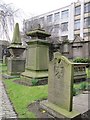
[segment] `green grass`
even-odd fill
[[[0,73],[3,73],[1,72],[5,73],[7,71],[7,67],[6,64],[4,64],[0,63]]]
[[[48,95],[47,89],[47,85],[43,86],[37,86],[29,87],[17,84],[12,81],[15,79],[11,79],[9,80],[5,80],[4,82],[6,85],[8,94],[13,104],[15,109],[19,116],[19,118],[33,118],[35,117],[34,114],[28,111],[28,105],[36,100],[41,100],[47,98],[47,93]]]
[[[35,86],[29,87],[22,85],[14,83],[13,81],[17,79],[7,79],[8,80],[4,80],[4,83],[6,86],[7,91],[10,98],[16,111],[18,114],[19,118],[35,118],[35,117],[34,113],[28,111],[28,105],[32,103],[37,100],[41,100],[47,98],[48,94],[48,87],[47,85],[41,86]],[[81,85],[79,84],[74,84],[74,88],[75,88],[77,93],[75,94],[79,94],[79,93],[78,89],[79,90]],[[0,64],[0,70],[2,67],[3,72],[5,72],[7,70],[7,66],[5,65]],[[86,70],[88,78],[90,78],[90,70],[86,69],[88,70]],[[18,79],[20,78],[16,78]]]
[[[28,111],[28,105],[35,101],[36,100],[41,100],[47,98],[47,92],[48,94],[47,89],[47,85],[43,86],[37,86],[29,87],[22,85],[17,84],[13,82],[15,80],[20,78],[13,78],[15,79],[11,79],[3,80],[4,84],[5,84],[8,95],[10,98],[10,99],[12,102],[15,109],[18,114],[19,118],[35,118],[35,115],[31,112]],[[0,63],[0,73],[5,73],[7,70],[7,66],[4,64]]]
[[[87,68],[86,70],[87,76],[87,78],[90,78],[90,69]]]
[[[88,82],[84,81],[86,82],[75,83],[73,87],[73,94],[74,96],[80,94],[82,91],[90,89],[89,86],[90,86],[90,82]]]
[[[80,89],[81,88],[81,84],[84,83],[87,85],[90,84],[90,82],[81,82],[79,83],[75,83],[74,86],[76,89]]]

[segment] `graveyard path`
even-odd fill
[[[8,118],[17,118],[17,114],[16,114],[10,101],[5,90],[2,80],[2,76],[0,74],[0,119],[3,118],[3,119]]]

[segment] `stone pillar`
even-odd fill
[[[19,26],[18,23],[16,23],[14,31],[12,43],[11,44],[8,48],[11,54],[11,55],[8,59],[7,69],[7,73],[10,75],[20,75],[21,72],[24,72],[25,68],[25,59],[21,56],[23,56],[23,51],[24,53],[25,48],[26,47],[22,46],[20,34],[19,30]]]
[[[27,35],[32,37],[32,39],[28,42],[26,43],[28,44],[27,55],[26,67],[25,72],[24,71],[21,75],[22,78],[23,76],[25,80],[32,80],[33,78],[36,79],[41,80],[45,78],[48,78],[48,70],[49,54],[49,44],[47,40],[46,41],[46,37],[48,37],[51,35],[47,33],[43,30],[39,29],[36,29],[28,33],[27,34]]]

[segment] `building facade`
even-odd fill
[[[51,39],[53,39],[53,42],[58,41],[59,46],[60,50],[63,54],[68,56],[69,58],[82,57],[90,57],[90,0],[79,0],[79,1],[72,3],[68,6],[66,6],[64,7],[50,12],[37,16],[34,17],[24,21],[24,32],[27,32],[31,30],[36,24],[40,24],[42,28],[46,29],[50,34],[51,32]]]

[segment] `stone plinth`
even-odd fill
[[[25,59],[17,58],[8,58],[8,62],[7,67],[8,71],[6,72],[10,75],[21,75],[19,74],[25,71]]]
[[[24,79],[28,79],[30,80],[34,78],[35,79],[42,80],[44,78],[48,78],[48,70],[49,54],[49,44],[47,40],[46,41],[46,37],[48,37],[51,35],[47,33],[43,30],[42,31],[39,27],[39,29],[36,29],[27,33],[28,36],[31,36],[32,39],[28,42],[27,41],[28,46],[26,60],[26,68],[25,73],[24,71],[21,75],[21,78],[23,75]]]
[[[29,42],[28,43],[29,46],[27,52],[27,57],[26,68],[25,72],[21,74],[21,75],[25,77],[25,76],[31,78],[39,78],[39,79],[43,78],[47,78],[48,76],[48,69],[49,55],[49,49],[48,45],[49,45],[47,41],[39,40],[40,39],[36,40],[32,40]]]
[[[25,71],[25,59],[21,56],[23,56],[23,51],[24,53],[25,48],[26,47],[22,46],[20,34],[19,29],[19,25],[20,24],[16,23],[14,30],[12,42],[10,46],[8,48],[11,54],[10,58],[8,58],[8,62],[7,67],[8,65],[7,69],[7,73],[10,75],[20,75],[20,73]]]
[[[41,102],[41,105],[49,112],[54,115],[54,116],[59,118],[61,115],[61,118],[69,118],[71,119],[76,117],[80,115],[78,112],[73,111],[72,107],[73,93],[73,86],[74,70],[74,64],[67,59],[67,58],[63,56],[59,53],[58,52],[54,54],[54,58],[51,62],[50,60],[49,68],[49,72],[48,85],[48,99],[47,103],[46,101]]]

